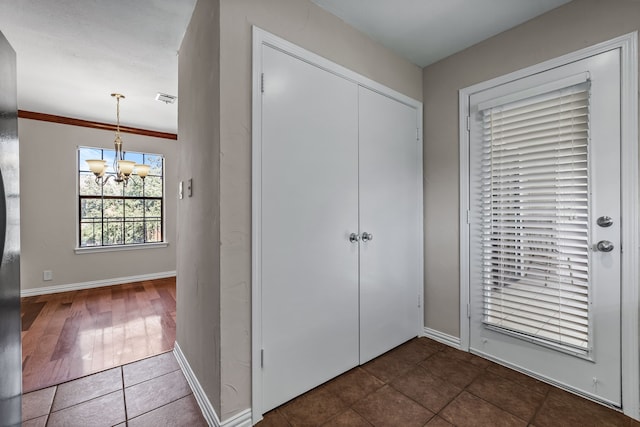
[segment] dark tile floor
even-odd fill
[[[619,426],[640,427],[639,423],[617,412],[466,352],[459,351],[426,338],[417,338],[379,357],[336,378],[266,414],[258,427],[337,426],[420,426],[436,427],[445,426],[586,426]]]
[[[132,426],[207,426],[206,422],[186,380],[172,352],[162,354],[54,386],[23,395],[23,427],[48,426]]]

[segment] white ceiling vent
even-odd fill
[[[177,98],[177,96],[167,94],[158,92],[155,98],[157,100],[163,102],[167,104],[174,104]]]

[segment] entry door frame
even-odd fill
[[[470,135],[468,129],[470,105],[470,96],[475,93],[609,51],[620,48],[621,70],[621,209],[622,219],[621,223],[623,251],[621,255],[621,343],[622,409],[624,414],[640,420],[640,334],[638,312],[640,308],[638,288],[640,281],[638,262],[640,254],[639,246],[640,218],[638,210],[639,197],[638,168],[638,61],[637,32],[632,32],[614,39],[483,82],[459,90],[460,237],[460,348],[469,352],[470,332],[469,298],[470,294],[470,226],[469,221],[470,199]]]
[[[262,46],[269,46],[366,88],[416,109],[417,121],[417,142],[419,149],[418,158],[422,160],[423,110],[423,103],[418,101],[331,61],[321,56],[270,33],[253,25],[252,60],[252,218],[251,247],[252,265],[251,302],[252,323],[251,338],[251,360],[252,383],[251,399],[252,423],[256,424],[263,417],[261,352],[262,344],[262,286],[261,269],[262,265],[261,252],[262,236],[261,223],[262,195],[261,177],[262,135]],[[424,286],[422,279],[417,290],[420,310],[422,310]],[[421,278],[423,277],[423,253],[421,244],[417,269]],[[422,161],[420,161],[417,179],[422,190]],[[422,315],[420,316],[419,323],[416,327],[417,334],[424,328]],[[423,206],[423,195],[421,190],[416,196],[419,206]],[[416,232],[419,236],[423,236],[423,226],[421,221]]]

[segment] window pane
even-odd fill
[[[125,160],[128,160],[133,161],[138,164],[143,163],[143,153],[131,152],[126,152],[125,155]]]
[[[80,147],[78,150],[78,157],[79,161],[78,165],[79,171],[90,171],[86,160],[91,159],[102,159],[102,150],[100,149],[84,147]]]
[[[146,242],[162,242],[162,227],[161,220],[147,220],[146,225]]]
[[[144,235],[145,237],[144,228],[144,221],[135,221],[127,220],[125,227],[125,244],[129,244],[144,243]]]
[[[143,200],[139,199],[133,200],[125,200],[125,215],[128,220],[142,220],[144,217],[144,213]]]
[[[145,203],[146,212],[145,212],[147,219],[160,219],[162,215],[162,202],[159,200],[146,200]]]
[[[107,170],[108,173],[115,173],[113,166],[115,154],[115,150],[103,150],[103,159],[107,161],[107,165],[108,169]]]
[[[131,197],[143,197],[143,183],[142,179],[137,176],[132,176],[134,177],[130,178],[124,190],[124,195]]]
[[[105,178],[109,175],[112,177],[108,181],[103,187],[103,191],[105,196],[123,196],[123,187],[122,183],[115,182],[115,175],[111,174],[106,174]]]
[[[88,173],[80,173],[79,178],[79,195],[90,195],[101,196],[102,188],[100,184],[96,183],[94,174],[90,172]]]
[[[80,226],[80,247],[98,246],[102,246],[102,223],[100,219],[94,221],[88,220],[83,220]]]
[[[150,170],[149,175],[162,176],[163,170],[163,160],[162,156],[158,155],[149,154],[145,154],[144,159],[144,163],[150,165]]]
[[[103,204],[104,208],[104,218],[115,219],[122,221],[124,220],[124,205],[123,200],[113,199],[106,199]]]
[[[123,222],[118,220],[109,220],[105,218],[104,223],[104,245],[119,245],[124,243],[123,236]]]
[[[145,197],[162,197],[162,178],[154,176],[149,176],[145,179],[144,192]]]
[[[102,221],[102,199],[82,199],[80,206],[81,214],[81,218],[82,222],[86,222],[86,220],[93,220]]]

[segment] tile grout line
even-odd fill
[[[72,405],[53,411],[51,407],[51,409],[49,414],[51,415],[52,414],[64,411],[68,409],[76,407],[96,400],[115,393],[119,390],[115,390],[105,394],[98,396],[92,398],[81,402],[76,403]],[[56,392],[57,394],[57,389]]]
[[[54,395],[51,402],[48,413],[46,415],[45,427],[49,424],[50,419],[51,415],[53,412],[53,406],[55,399],[56,396],[58,392],[58,387],[56,384],[55,388]]]
[[[124,379],[124,372],[123,365],[120,366],[121,375],[122,395],[124,410],[125,421],[125,425],[128,426],[128,415],[127,411],[126,394]]]
[[[412,367],[407,370],[406,372],[391,380],[386,382],[381,378],[377,377],[375,374],[370,372],[361,365],[357,367],[361,369],[366,373],[383,382],[382,386],[366,394],[355,402],[347,407],[347,410],[351,410],[363,418],[368,423],[372,425],[366,417],[354,408],[357,403],[364,400],[386,386],[388,386],[395,391],[401,394],[433,414],[427,422],[431,421],[434,417],[438,416],[438,412],[433,411],[411,397],[393,387],[391,383],[401,377],[407,374],[416,368],[426,369],[420,365],[420,364],[428,360],[435,355],[441,352],[443,349],[439,349],[432,354],[416,363],[411,363]],[[445,407],[451,402],[449,401]],[[335,416],[341,415],[339,414]]]
[[[491,365],[489,364],[482,369],[481,373],[474,377],[472,381],[463,388],[462,388],[461,392],[448,402],[441,410],[442,411],[454,400],[460,396],[465,391],[469,394],[483,401],[488,404],[501,410],[529,424],[530,424],[530,420],[526,420],[506,409],[501,407],[494,403],[477,394],[472,392],[469,388],[475,381],[483,375],[489,373],[497,376],[504,380],[516,385],[523,387],[525,387],[516,381],[490,371],[488,369]],[[534,416],[542,405],[542,403],[536,410]],[[546,400],[546,394],[545,397]]]
[[[127,418],[127,424],[128,426],[128,421],[134,420],[145,415],[160,409],[166,406],[193,395],[193,393],[191,392],[184,396],[175,399],[160,406],[147,411],[137,415],[134,417],[130,419]]]
[[[482,370],[464,387],[460,387],[460,391],[445,403],[443,407],[439,411],[435,412],[425,406],[410,396],[407,395],[400,390],[398,390],[392,386],[390,381],[389,386],[403,395],[434,414],[429,421],[434,418],[438,417],[448,422],[445,418],[440,415],[447,407],[465,391],[470,394],[499,409],[500,409],[522,420],[523,419],[485,399],[472,393],[468,388],[475,380],[487,372],[487,368],[491,365],[488,365],[480,369]],[[435,355],[443,351],[442,349],[435,353],[414,365],[420,367],[426,370],[421,364],[433,357]],[[443,381],[448,381],[445,379],[433,374],[427,370],[429,374]],[[473,365],[470,361],[459,360],[459,362],[464,362]],[[455,384],[451,384],[457,387]]]
[[[179,367],[178,368],[173,370],[151,378],[149,378],[131,385],[125,387],[124,382],[123,383],[123,391],[124,389],[125,388],[129,388],[137,386],[141,384],[143,384],[161,377],[169,375],[181,370]],[[128,365],[123,365],[119,367],[123,368]]]
[[[46,419],[45,427],[49,424],[50,416],[54,413],[53,408],[56,397],[58,393],[58,388],[59,388],[56,384],[53,398],[47,415],[47,421]]]
[[[522,418],[518,415],[517,415],[506,409],[501,407],[494,403],[476,394],[469,390],[465,387],[464,391],[471,395],[500,410],[507,413],[520,420],[523,421],[529,425],[530,421]],[[536,414],[538,409],[537,407],[536,412]]]

